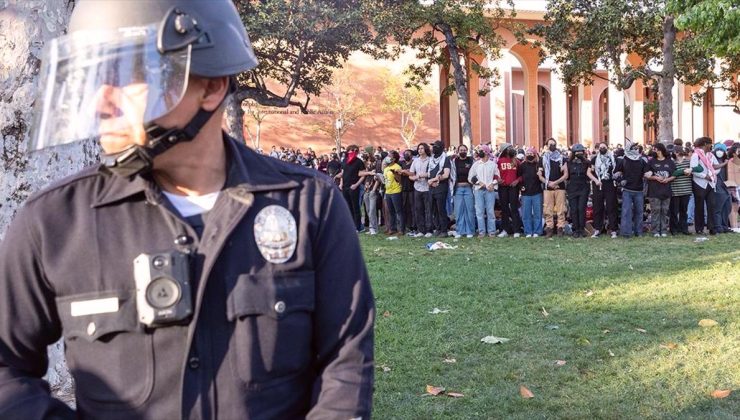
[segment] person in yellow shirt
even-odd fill
[[[385,198],[389,213],[389,218],[388,222],[389,228],[389,236],[397,233],[404,234],[405,228],[402,201],[402,188],[400,183],[402,167],[398,164],[401,155],[396,151],[391,151],[387,157],[392,161],[384,168],[383,173],[385,184]]]

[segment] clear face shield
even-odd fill
[[[132,140],[137,143],[145,139],[144,126],[171,111],[181,100],[187,87],[191,53],[191,46],[162,54],[157,47],[157,25],[140,27],[122,28],[113,31],[77,32],[52,40],[46,49],[39,80],[39,94],[36,101],[30,147],[31,151],[98,137],[103,142],[130,144]]]

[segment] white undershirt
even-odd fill
[[[178,211],[182,217],[188,217],[201,214],[211,210],[214,206],[219,195],[220,191],[197,196],[186,196],[178,195],[163,191],[164,194]]]

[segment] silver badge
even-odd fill
[[[296,222],[293,216],[286,208],[276,205],[271,205],[262,209],[256,216],[254,226],[255,241],[262,255],[268,262],[280,264],[289,260],[293,255],[295,251],[297,240]]]

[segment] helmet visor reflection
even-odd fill
[[[143,125],[166,114],[174,108],[182,98],[187,87],[190,59],[190,47],[160,55],[157,46],[157,31],[154,25],[146,27],[126,28],[117,31],[95,32],[78,32],[52,40],[46,49],[39,81],[39,92],[35,106],[30,148],[36,150],[100,136],[104,134],[141,131]]]

